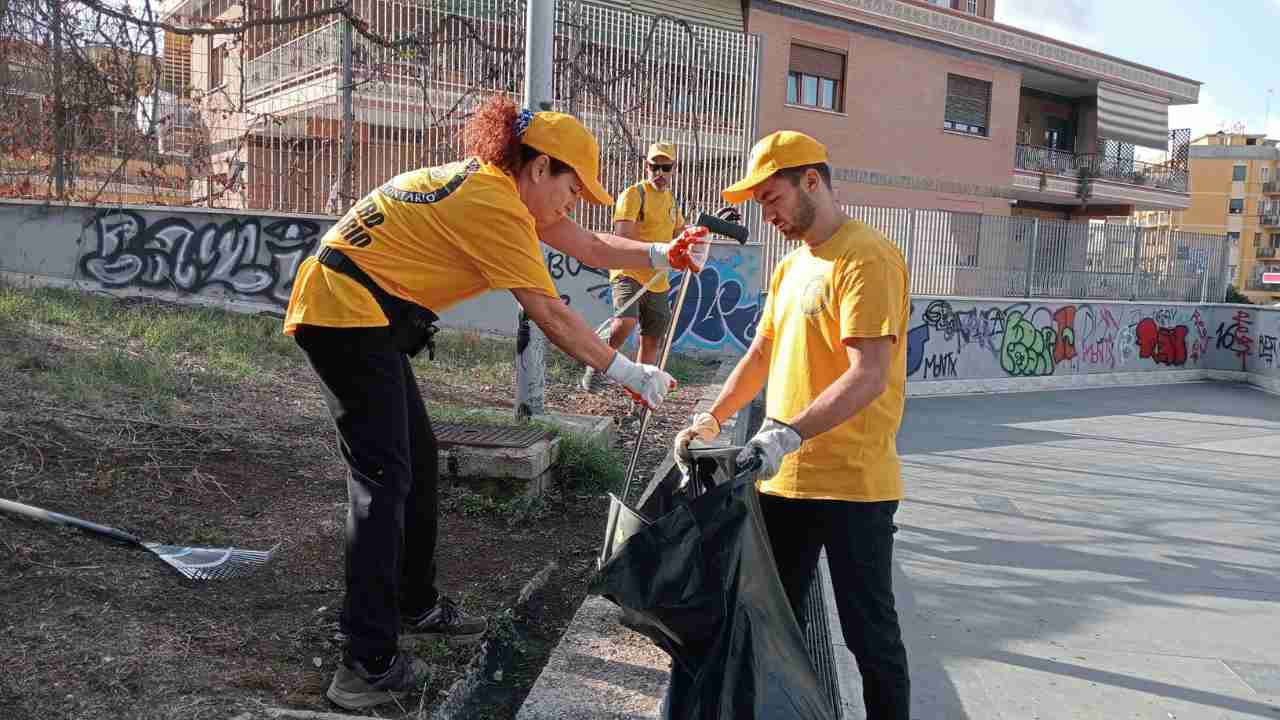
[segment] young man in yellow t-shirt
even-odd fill
[[[653,243],[665,243],[680,235],[686,224],[685,218],[675,203],[671,188],[671,176],[675,169],[676,148],[666,141],[651,144],[646,155],[645,180],[626,188],[616,200],[614,215],[614,234],[634,240]],[[658,347],[671,319],[667,296],[670,286],[664,269],[622,269],[609,272],[615,310],[623,307],[639,293],[644,292],[644,296],[629,307],[625,313],[613,321],[608,342],[616,350],[624,344],[639,322],[641,330],[640,347],[640,362],[651,365],[657,363]],[[581,388],[589,393],[598,374],[594,368],[587,367],[581,382]],[[644,289],[652,279],[653,284]]]
[[[843,214],[833,195],[825,147],[802,133],[780,130],[753,146],[748,175],[721,193],[731,204],[753,198],[762,205],[763,218],[789,239],[803,241],[775,269],[753,343],[729,378],[713,406],[676,437],[675,457],[686,458],[691,439],[711,440],[718,436],[721,422],[746,405],[767,383],[767,421],[738,457],[740,464],[755,455],[761,457],[761,506],[778,569],[793,609],[803,607],[819,552],[825,547],[845,642],[855,655],[862,678],[868,719],[907,720],[909,709],[909,673],[892,588],[893,517],[904,494],[896,438],[903,413],[906,378],[907,325],[910,312],[908,274],[902,253],[878,231]]]

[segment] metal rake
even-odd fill
[[[280,544],[266,551],[225,548],[190,547],[143,541],[135,536],[122,530],[10,500],[0,499],[0,510],[32,519],[71,527],[94,534],[107,537],[146,549],[185,577],[195,580],[211,580],[232,579],[247,576],[271,560]]]

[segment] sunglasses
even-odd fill
[[[674,168],[674,163],[649,163],[650,170],[658,171],[669,172]]]

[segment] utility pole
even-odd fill
[[[552,101],[554,36],[556,4],[554,0],[528,0],[526,5],[525,80],[525,107],[534,112],[550,110]],[[516,395],[515,412],[517,419],[544,413],[546,338],[521,309],[518,318],[516,359]]]
[[[49,0],[50,17],[52,28],[52,73],[54,101],[54,165],[52,169],[55,183],[56,197],[60,200],[65,198],[66,154],[65,107],[63,87],[62,26],[62,0]]]

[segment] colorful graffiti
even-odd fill
[[[1206,319],[1216,314],[1210,309],[1187,306],[1157,306],[1072,303],[1038,305],[1024,302],[1005,305],[958,300],[926,300],[918,311],[919,301],[912,307],[913,324],[908,335],[907,369],[909,376],[920,380],[957,377],[1033,377],[1080,373],[1204,367],[1209,363],[1213,337]],[[1258,364],[1274,367],[1277,346],[1274,338],[1252,332],[1250,311],[1237,311],[1219,326],[1216,350],[1229,350],[1243,359],[1257,352]]]
[[[300,219],[262,219],[250,216],[221,217],[218,222],[193,221],[186,215],[175,215],[150,222],[136,211],[111,210],[98,213],[92,222],[91,248],[80,257],[79,268],[83,274],[109,288],[134,287],[197,294],[216,286],[251,299],[265,300],[280,307],[287,304],[298,264],[313,251],[322,231],[319,223]]]
[[[1161,327],[1154,318],[1146,318],[1137,323],[1136,334],[1140,358],[1150,359],[1160,365],[1184,366],[1188,356],[1186,341],[1189,330],[1184,324],[1173,327]]]
[[[1005,318],[1005,325],[1000,354],[1001,367],[1008,374],[1017,377],[1052,375],[1055,366],[1054,353],[1057,331],[1052,327],[1039,327],[1033,322],[1034,312],[1029,317],[1021,308],[1007,311]]]
[[[1251,334],[1252,316],[1248,310],[1238,310],[1233,315],[1230,322],[1224,321],[1220,323],[1217,332],[1217,348],[1234,353],[1239,358],[1241,365],[1241,370],[1247,370],[1247,359],[1252,349],[1253,341]]]
[[[706,266],[690,284],[680,315],[676,320],[675,341],[677,348],[725,349],[726,344],[740,351],[744,350],[752,343],[762,304],[759,295],[748,299],[748,285],[739,268],[745,261],[742,255],[737,254],[724,258],[712,257]],[[674,277],[669,299],[674,304],[678,290]]]

